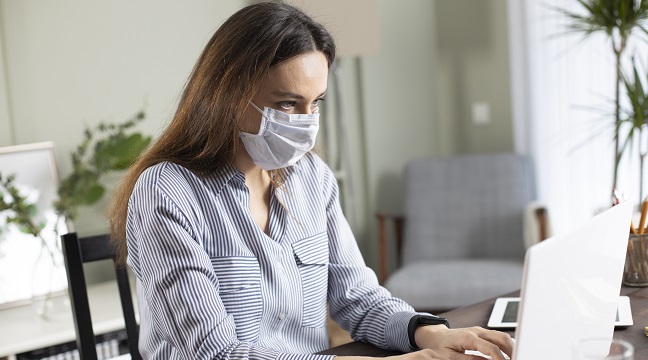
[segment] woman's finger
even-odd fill
[[[484,329],[481,329],[484,331],[480,331],[476,334],[481,338],[496,345],[505,353],[511,358],[514,346],[514,340],[507,334],[502,332]]]
[[[463,339],[466,341],[464,348],[476,350],[482,353],[482,354],[490,356],[494,360],[506,360],[499,346],[490,341],[483,339],[473,332],[472,336],[468,336]],[[465,355],[463,354],[457,354],[460,355]]]

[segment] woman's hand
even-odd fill
[[[489,355],[494,360],[505,360],[502,351],[511,358],[514,344],[512,339],[508,334],[497,331],[489,330],[479,327],[449,329],[444,325],[431,325],[418,327],[415,334],[415,340],[418,347],[422,349],[431,349],[440,355],[446,357],[440,357],[440,359],[460,360],[477,359],[478,357],[466,355],[464,350],[476,350],[486,355]]]
[[[381,359],[394,360],[451,360],[450,358],[440,355],[432,350],[428,349],[424,349],[419,351],[418,351],[401,355],[387,357]],[[353,356],[349,357],[343,356],[338,356],[334,359],[339,360],[374,360],[379,358],[369,357],[357,357]]]
[[[511,358],[514,344],[512,339],[508,334],[479,327],[449,329],[444,325],[429,325],[417,328],[415,335],[416,343],[422,350],[402,355],[389,357],[385,359],[398,360],[483,360],[483,357],[465,354],[465,350],[476,350],[490,357],[494,360],[506,360],[502,354],[502,350]],[[336,360],[358,360],[375,359],[368,357],[343,357],[336,357]]]

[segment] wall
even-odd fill
[[[13,128],[11,125],[11,114],[8,88],[7,85],[7,78],[6,73],[7,66],[5,58],[4,41],[5,33],[2,26],[4,22],[2,20],[3,16],[2,11],[2,3],[0,3],[0,146],[4,146],[14,144],[12,135],[13,133]]]
[[[405,164],[411,159],[436,154],[440,134],[437,128],[437,109],[436,86],[438,70],[435,59],[435,23],[429,20],[434,18],[435,2],[411,0],[398,1],[383,0],[379,2],[380,6],[381,41],[379,54],[360,59],[360,81],[366,161],[363,168],[367,180],[364,187],[367,199],[366,219],[368,224],[365,254],[368,264],[375,264],[377,239],[375,213],[379,211],[398,213],[402,211],[402,175]]]
[[[369,265],[376,266],[377,248],[376,212],[398,213],[402,212],[403,168],[408,161],[418,157],[464,153],[512,151],[513,147],[508,51],[507,0],[483,0],[395,1],[379,0],[380,20],[380,50],[378,54],[366,56],[359,59],[355,68],[344,63],[348,81],[357,83],[358,99],[351,104],[350,129],[355,164],[361,165],[357,172],[364,182],[356,183],[355,199],[361,208],[356,233]],[[472,105],[476,101],[490,104],[490,123],[483,125],[474,124],[472,120]],[[353,119],[359,119],[359,124],[353,125]]]
[[[70,171],[69,154],[81,140],[83,128],[103,121],[122,122],[143,108],[148,118],[139,126],[143,132],[153,135],[157,134],[171,116],[177,99],[185,81],[204,45],[221,22],[243,5],[243,1],[228,1],[192,0],[180,2],[168,0],[144,1],[83,1],[67,0],[51,1],[21,0],[0,0],[4,63],[6,92],[0,86],[0,105],[7,101],[0,111],[0,146],[29,143],[51,140],[55,142],[59,175],[64,176]],[[104,233],[106,229],[103,213],[108,197],[104,197],[103,201],[92,207],[83,209],[74,226],[81,235]],[[89,264],[90,281],[98,281],[113,276],[108,264]],[[107,180],[109,187],[119,179],[116,175]]]
[[[508,49],[507,0],[456,0],[450,1],[438,0],[436,18],[438,42],[436,56],[439,77],[438,81],[439,129],[448,136],[439,138],[442,154],[513,151],[513,136]],[[490,107],[490,124],[475,124],[472,117],[472,107],[473,103],[487,103]]]
[[[140,128],[155,136],[170,118],[182,87],[204,44],[223,20],[248,2],[242,0],[214,1],[209,0],[171,1],[94,1],[62,0],[47,2],[32,0],[0,0],[0,52],[0,135],[0,146],[54,140],[60,175],[69,173],[68,153],[80,142],[83,125],[93,126],[101,121],[121,122],[144,106],[148,117]],[[473,0],[487,2],[489,42],[464,51],[460,56],[461,66],[456,68],[447,50],[438,46],[437,2],[414,0],[378,0],[380,27],[380,51],[373,55],[340,59],[339,70],[349,137],[349,157],[353,168],[354,230],[368,265],[375,266],[375,211],[399,212],[402,207],[402,170],[408,160],[423,156],[461,152],[508,150],[512,147],[506,64],[506,2],[502,0]],[[106,231],[102,216],[104,202],[85,211],[75,225],[81,235]],[[476,127],[469,124],[463,114],[473,101],[488,101],[492,106],[493,122],[488,126]],[[460,91],[456,91],[454,73],[464,73]],[[109,179],[109,183],[117,182],[117,175]]]
[[[2,8],[2,26],[7,86],[11,101],[11,129],[0,133],[14,133],[10,143],[21,144],[50,140],[55,141],[59,174],[64,176],[70,169],[69,153],[81,140],[83,126],[94,126],[102,121],[122,122],[143,108],[148,117],[140,127],[146,133],[156,135],[171,116],[177,99],[184,83],[206,41],[225,18],[242,6],[242,1],[217,2],[204,0],[192,0],[188,2],[165,1],[95,1],[89,2],[69,0],[45,2],[39,1],[3,0],[0,4]],[[74,227],[82,234],[104,232],[102,214],[105,202],[83,212]],[[0,145],[10,145],[5,135]]]

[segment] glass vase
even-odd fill
[[[623,284],[627,286],[640,287],[648,286],[648,234],[630,234],[627,247],[625,266],[623,276]]]

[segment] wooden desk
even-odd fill
[[[634,325],[627,328],[614,331],[614,338],[621,339],[630,342],[635,347],[635,359],[648,359],[648,338],[644,333],[644,327],[648,326],[648,288],[638,288],[622,287],[621,291],[621,295],[626,295],[630,297]],[[485,327],[496,298],[494,298],[475,304],[459,308],[439,315],[448,318],[451,326],[456,328],[476,326],[480,326]],[[354,342],[321,352],[321,354],[348,355],[357,355],[382,357],[399,354],[397,353],[379,349],[370,345]],[[503,295],[504,296],[518,296],[519,292]],[[510,331],[509,334],[514,335],[514,331]]]

